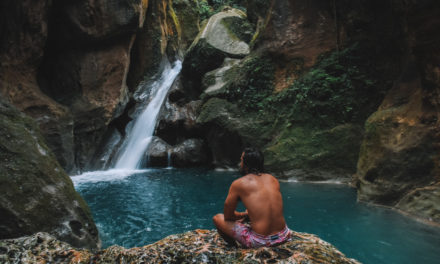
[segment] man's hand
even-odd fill
[[[243,219],[247,217],[248,217],[248,212],[247,210],[244,212],[240,212],[234,211],[235,220],[238,220]]]

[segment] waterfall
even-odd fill
[[[173,67],[167,64],[159,79],[151,84],[151,92],[149,93],[150,101],[146,107],[141,112],[138,117],[134,120],[134,124],[131,129],[127,134],[116,162],[115,169],[134,169],[138,168],[152,138],[155,128],[157,116],[169,90],[177,76],[180,72],[182,65],[181,61],[176,61]],[[142,98],[149,96],[145,92],[139,96]]]

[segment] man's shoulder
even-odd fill
[[[231,186],[239,186],[243,184],[243,177],[241,177],[237,179],[232,182]]]

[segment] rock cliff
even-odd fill
[[[348,258],[330,244],[310,234],[293,232],[293,240],[277,247],[254,249],[239,249],[226,246],[225,242],[218,235],[216,231],[202,230],[196,230],[190,232],[169,236],[153,244],[141,247],[128,249],[118,246],[113,246],[95,253],[85,250],[78,250],[65,243],[59,241],[45,233],[38,233],[32,236],[9,240],[0,240],[0,260],[7,263],[20,262],[91,263],[112,263],[116,262],[129,263],[258,263],[322,263],[355,264],[360,262]]]
[[[433,1],[426,1],[422,3],[413,2],[400,5],[398,10],[406,15],[402,22],[405,28],[405,38],[401,44],[406,52],[402,59],[402,64],[399,76],[394,83],[377,111],[368,118],[365,125],[366,133],[361,150],[357,170],[358,199],[394,206],[416,216],[439,222],[440,218],[439,190],[440,174],[440,110],[440,39],[436,33],[440,23],[437,15],[440,11],[440,3]]]
[[[2,139],[0,145],[0,194],[0,238],[12,238],[35,233],[40,231],[49,232],[59,239],[68,242],[77,247],[96,248],[100,246],[97,229],[94,223],[90,210],[85,202],[74,189],[72,182],[63,170],[48,147],[46,146],[37,126],[33,120],[22,113],[0,98],[0,135]]]
[[[69,173],[75,173],[88,167],[90,161],[110,127],[124,128],[127,121],[116,119],[123,114],[131,95],[146,73],[155,74],[164,55],[177,56],[180,43],[180,24],[173,10],[171,1],[120,0],[78,1],[49,1],[41,0],[23,2],[5,1],[1,3],[1,50],[0,89],[2,94],[19,109],[35,119],[39,125],[49,147],[54,151],[59,162]],[[191,28],[191,22],[198,23],[198,19],[184,24]]]

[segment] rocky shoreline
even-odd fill
[[[292,231],[292,240],[276,247],[253,249],[243,249],[228,246],[215,230],[197,230],[169,236],[155,243],[141,247],[127,249],[116,245],[103,250],[92,252],[88,250],[74,248],[68,244],[60,241],[46,233],[37,233],[31,236],[5,240],[0,240],[0,262],[5,263],[250,263],[299,263],[310,264],[314,263],[351,264],[361,264],[357,260],[348,258],[333,246],[314,235]]]

